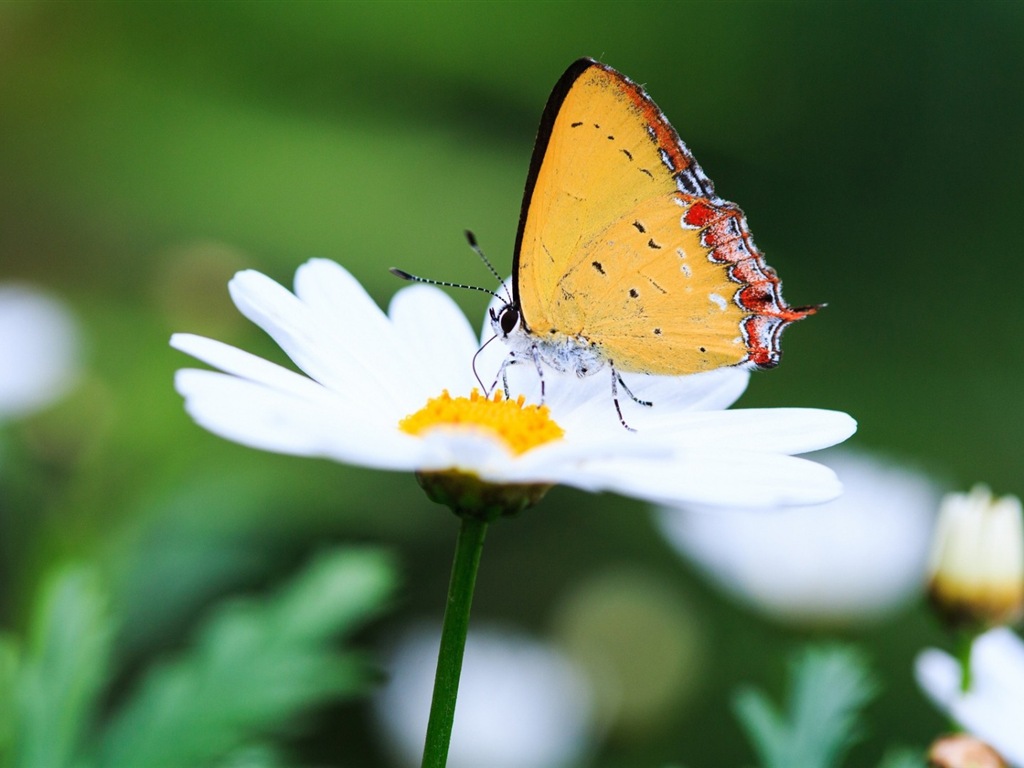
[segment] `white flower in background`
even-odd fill
[[[522,635],[494,629],[470,630],[465,650],[456,716],[447,764],[449,768],[547,768],[575,765],[592,745],[594,737],[593,708],[586,679],[568,659],[552,647]],[[434,667],[440,636],[439,630],[419,629],[402,638],[387,664],[388,683],[374,701],[374,713],[385,743],[401,765],[420,766],[434,679]]]
[[[969,494],[949,493],[942,501],[930,564],[929,595],[933,604],[950,624],[981,628],[1015,622],[1024,607],[1024,522],[1020,500],[1012,495],[996,499],[984,485],[976,485]]]
[[[229,284],[232,299],[244,315],[268,332],[306,376],[216,341],[188,334],[175,334],[171,345],[223,371],[181,370],[175,383],[194,419],[209,431],[243,444],[275,452],[327,458],[375,468],[432,473],[454,470],[492,484],[520,485],[561,483],[592,491],[608,490],[657,502],[762,505],[817,502],[837,496],[841,489],[831,469],[794,456],[843,441],[856,429],[846,414],[826,410],[789,408],[722,411],[743,392],[749,374],[733,368],[687,377],[628,377],[635,395],[656,404],[646,409],[625,398],[622,407],[635,432],[624,430],[615,413],[608,376],[578,378],[545,370],[547,409],[507,400],[499,406],[467,398],[477,385],[470,362],[481,345],[465,318],[445,292],[419,284],[398,291],[386,316],[346,270],[328,260],[312,260],[297,270],[294,295],[257,271],[241,271]],[[539,402],[539,378],[532,366],[520,365],[509,370],[510,389],[526,394],[526,404]],[[495,341],[478,356],[476,365],[487,385],[496,374],[506,351]]]
[[[924,650],[917,658],[915,669],[917,681],[924,691],[942,711],[972,734],[994,747],[1010,763],[1018,768],[1024,768],[1024,644],[1016,634],[1006,628],[997,628],[982,635],[974,641],[971,657],[972,684],[969,693],[961,692],[961,666],[957,660],[945,652],[935,649]]]
[[[814,457],[834,469],[845,487],[841,497],[827,504],[771,510],[709,509],[691,506],[659,510],[656,519],[663,534],[675,548],[695,563],[715,584],[745,604],[774,618],[797,622],[837,622],[878,618],[920,593],[926,580],[928,551],[939,492],[926,476],[904,469],[880,457],[838,449]]]
[[[16,418],[44,408],[68,392],[78,377],[79,334],[76,322],[67,307],[54,297],[26,284],[0,284],[0,421]]]

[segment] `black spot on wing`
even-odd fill
[[[652,249],[662,249],[662,246],[658,244],[651,238],[648,242],[648,247]]]
[[[641,233],[646,233],[646,229],[640,221],[634,221],[633,226]]]
[[[654,178],[654,177],[651,171],[645,168],[639,168],[638,170],[642,173],[646,174],[646,175],[652,179]]]
[[[574,128],[579,127],[583,125],[583,122],[577,121],[578,122],[573,122],[570,127]]]
[[[628,160],[632,161],[633,159],[633,155],[629,151],[629,150],[623,148],[620,151],[625,154]]]
[[[592,265],[599,274],[605,275],[605,272],[601,263],[597,261],[592,261]]]
[[[634,298],[638,298],[639,294],[637,290],[634,288],[630,288],[629,293],[630,297]]]

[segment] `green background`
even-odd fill
[[[793,304],[828,302],[825,311],[788,332],[780,369],[754,376],[742,406],[819,406],[849,411],[861,424],[853,445],[907,457],[961,488],[982,480],[1001,492],[1022,493],[1020,375],[1024,365],[1019,236],[1024,172],[1024,5],[936,3],[0,3],[0,279],[31,280],[65,297],[85,326],[87,371],[82,384],[64,402],[26,421],[6,425],[0,549],[0,621],[17,629],[42,572],[62,558],[102,559],[126,617],[120,650],[129,665],[179,646],[207,605],[227,591],[271,585],[328,542],[381,542],[398,550],[404,585],[397,606],[366,635],[366,646],[378,649],[410,618],[440,618],[457,521],[424,498],[412,478],[254,452],[207,435],[186,417],[172,385],[173,371],[189,361],[166,345],[175,330],[208,334],[282,362],[282,354],[231,307],[225,284],[234,271],[252,266],[289,285],[296,266],[314,255],[335,259],[351,270],[383,305],[399,286],[386,267],[477,284],[489,281],[461,236],[470,227],[499,269],[508,270],[524,180],[540,110],[556,78],[577,56],[596,56],[646,85],[727,199],[738,201]],[[744,766],[754,760],[728,708],[732,690],[743,681],[781,690],[786,650],[817,637],[854,639],[866,646],[886,685],[852,764],[874,765],[887,744],[922,746],[945,727],[911,681],[911,661],[920,646],[947,641],[921,605],[880,625],[820,629],[781,627],[731,605],[703,585],[658,537],[638,502],[556,489],[540,507],[491,530],[473,616],[547,634],[558,625],[561,606],[582,585],[620,573],[663,589],[706,648],[702,672],[672,706],[608,732],[591,764]],[[318,713],[295,738],[294,752],[308,763],[382,765],[363,704]],[[485,301],[467,292],[453,296],[477,323]]]

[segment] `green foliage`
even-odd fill
[[[0,636],[0,764],[3,764],[3,756],[9,754],[14,731],[14,717],[16,710],[16,703],[14,698],[15,684],[18,662],[18,649],[15,643],[9,638]]]
[[[313,702],[357,691],[365,678],[364,664],[357,656],[335,654],[326,642],[332,637],[347,630],[380,604],[391,587],[390,571],[377,555],[366,553],[344,553],[320,558],[302,577],[267,602],[238,602],[219,609],[206,625],[195,648],[185,656],[154,671],[112,723],[102,743],[98,764],[104,768],[171,765],[191,766],[212,765],[256,734],[281,727],[292,714]]]
[[[876,686],[869,674],[865,661],[852,648],[806,648],[793,662],[790,674],[792,689],[787,713],[777,710],[763,693],[749,689],[741,691],[735,699],[734,707],[764,768],[832,768],[838,765],[845,753],[861,736],[860,711],[875,694]]]
[[[19,768],[58,768],[71,764],[96,713],[98,700],[108,675],[112,635],[112,621],[107,610],[107,602],[95,573],[83,568],[65,568],[54,573],[45,584],[34,618],[31,634],[20,664],[13,671],[11,726],[11,764]]]
[[[394,577],[390,560],[378,551],[336,551],[317,558],[301,575],[274,595],[261,599],[235,600],[217,607],[202,627],[195,645],[181,655],[144,673],[138,686],[109,717],[102,717],[99,702],[110,676],[114,621],[95,574],[84,568],[62,570],[53,576],[40,599],[30,640],[23,650],[12,637],[0,637],[0,764],[1,768],[167,767],[274,768],[282,763],[271,741],[303,711],[320,702],[360,692],[369,676],[362,656],[334,648],[334,640],[356,629],[381,607],[392,589]]]
[[[286,765],[277,751],[266,745],[252,745],[243,748],[233,753],[225,760],[218,763],[218,768],[282,768]]]
[[[925,768],[925,764],[923,756],[921,752],[907,749],[892,750],[886,754],[879,765],[879,768]]]

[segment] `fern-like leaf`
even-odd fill
[[[205,626],[196,645],[187,654],[150,672],[104,733],[95,765],[104,768],[195,768],[238,765],[274,765],[274,753],[246,749],[282,732],[300,711],[322,701],[356,693],[367,680],[367,668],[360,656],[338,651],[332,641],[355,628],[380,608],[392,589],[393,569],[387,557],[375,551],[350,551],[323,556],[290,585],[264,602],[235,602],[217,610]]]
[[[10,717],[11,767],[16,768],[65,768],[75,763],[77,751],[95,717],[99,697],[107,680],[112,637],[112,628],[105,595],[94,572],[84,567],[68,567],[57,570],[44,584],[27,648],[23,649],[14,675]]]
[[[778,711],[763,693],[749,689],[740,692],[734,702],[734,708],[764,768],[834,768],[847,751],[861,736],[860,711],[877,692],[863,660],[852,648],[808,648],[798,656],[792,666],[790,675],[792,689],[787,713]]]

